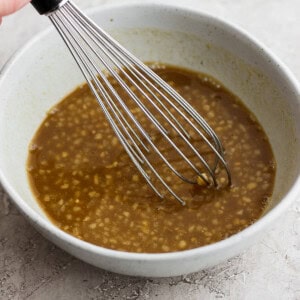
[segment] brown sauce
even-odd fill
[[[275,175],[275,162],[269,142],[263,130],[254,117],[242,104],[239,99],[210,77],[175,67],[160,65],[155,67],[155,71],[168,82],[199,111],[219,136],[226,150],[226,158],[231,169],[233,185],[229,188],[215,189],[186,184],[178,185],[187,203],[184,207],[174,200],[162,200],[156,196],[135,168],[104,118],[99,106],[86,85],[79,87],[54,107],[48,114],[35,135],[30,146],[27,165],[29,181],[33,192],[40,205],[49,217],[59,228],[82,240],[111,249],[133,252],[155,253],[176,251],[194,248],[216,242],[240,231],[251,224],[260,217],[272,193]]]

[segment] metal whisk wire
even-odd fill
[[[202,179],[208,185],[218,186],[217,173],[221,167],[226,172],[228,185],[231,185],[231,175],[225,159],[222,145],[216,134],[196,110],[171,87],[164,82],[158,75],[136,58],[86,16],[70,1],[56,1],[56,8],[47,14],[68,47],[100,105],[109,123],[136,167],[157,195],[162,198],[166,195],[158,189],[157,184],[162,187],[181,203],[185,204],[184,200],[175,192],[157,170],[153,163],[149,160],[149,155],[154,152],[172,172],[185,182],[192,183],[197,183],[197,177]],[[147,130],[142,122],[136,118],[134,114],[109,78],[113,79],[136,106],[151,123],[154,127],[156,132],[162,136],[176,153],[196,176],[189,178],[176,168],[156,144],[152,136]],[[191,131],[196,132],[214,156],[213,162],[209,163],[192,142]],[[197,159],[197,163],[191,160],[185,152],[173,138],[174,133],[185,148],[189,148],[189,153]]]

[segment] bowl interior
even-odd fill
[[[105,8],[96,12],[92,16],[94,20],[143,61],[159,61],[188,68],[206,73],[221,81],[224,85],[241,98],[246,105],[257,117],[269,137],[277,163],[277,171],[274,194],[267,212],[278,204],[292,187],[299,173],[300,161],[299,157],[300,147],[297,137],[299,133],[299,95],[295,94],[292,83],[288,80],[283,69],[267,54],[250,40],[238,34],[231,27],[204,15],[197,18],[191,13],[166,7],[152,6],[150,10],[138,5],[133,8],[126,7]],[[3,182],[21,199],[41,216],[46,217],[33,197],[29,187],[26,172],[26,163],[28,146],[36,130],[50,108],[78,85],[85,81],[60,38],[53,29],[35,39],[19,52],[7,66],[0,82],[0,167]]]

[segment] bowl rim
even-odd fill
[[[166,261],[215,253],[238,245],[240,241],[256,235],[261,231],[269,227],[273,221],[279,217],[287,209],[300,193],[300,175],[299,173],[290,189],[277,205],[251,225],[239,232],[227,238],[215,243],[187,250],[174,252],[160,253],[139,253],[114,250],[95,245],[76,238],[60,229],[48,219],[42,217],[29,206],[12,186],[6,178],[4,172],[0,169],[0,181],[13,202],[22,213],[26,217],[40,228],[68,244],[85,251],[98,255],[102,255],[106,257],[112,257],[124,260],[154,261]],[[224,28],[235,34],[240,39],[250,45],[253,45],[269,58],[271,63],[276,65],[279,71],[286,78],[293,89],[298,100],[298,104],[300,107],[300,85],[294,75],[284,63],[265,46],[242,28],[228,21],[199,10],[194,10],[183,5],[166,3],[162,4],[157,1],[146,1],[141,2],[131,1],[124,3],[106,4],[92,8],[87,10],[88,14],[96,14],[102,11],[113,9],[138,7],[152,10],[155,8],[163,9],[175,12],[175,15],[181,12],[190,17],[203,18]],[[0,70],[0,90],[6,75],[22,55],[43,37],[56,30],[50,26],[33,37],[22,47],[12,55]]]

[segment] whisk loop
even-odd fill
[[[188,183],[219,187],[217,175],[223,172],[227,179],[227,185],[231,185],[231,177],[229,169],[224,157],[224,152],[221,142],[213,130],[195,109],[172,88],[147,66],[135,57],[86,16],[70,1],[49,0],[44,3],[40,0],[33,0],[32,3],[40,13],[47,14],[50,19],[65,42],[82,72],[116,135],[140,173],[158,196],[162,198],[168,195],[178,200],[182,205],[186,201],[169,186],[170,177],[157,171],[157,165],[163,165],[180,179]]]

